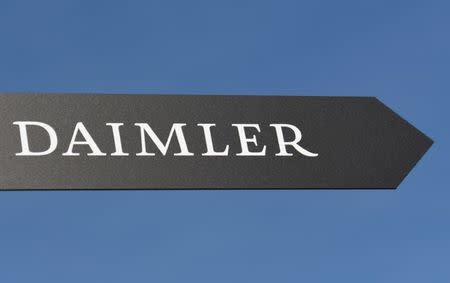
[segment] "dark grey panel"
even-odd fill
[[[432,144],[431,140],[377,100],[370,97],[324,97],[157,95],[25,94],[1,94],[0,102],[0,190],[27,189],[257,189],[307,189],[396,188]],[[51,125],[58,134],[58,148],[47,156],[15,156],[21,149],[19,130],[13,121],[39,121]],[[173,156],[179,149],[175,139],[166,156],[162,155],[148,138],[147,148],[155,152],[156,156],[135,156],[141,149],[140,131],[133,123],[148,123],[164,141],[173,123],[185,123],[184,132],[189,149],[195,156]],[[296,125],[303,133],[301,146],[319,154],[318,158],[306,157],[292,150],[295,156],[287,157],[274,156],[278,151],[278,144],[272,123],[283,123]],[[261,125],[261,134],[249,130],[249,134],[257,134],[258,142],[267,145],[266,156],[235,156],[241,149],[236,128],[232,127],[233,123],[253,123]],[[74,150],[80,152],[81,156],[62,156],[70,142],[75,124],[82,121],[98,145],[108,156],[87,156],[88,146],[76,146]],[[217,150],[221,150],[228,144],[230,148],[229,156],[201,156],[206,150],[202,127],[197,127],[197,123],[215,123],[212,133]],[[129,152],[130,156],[113,157],[109,154],[115,151],[111,127],[104,126],[108,122],[124,123],[121,132],[124,151]],[[45,148],[48,143],[48,136],[37,128],[29,127],[30,146],[36,150]],[[292,133],[286,131],[286,138],[292,137]]]

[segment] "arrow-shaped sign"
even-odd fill
[[[0,96],[0,190],[69,189],[329,189],[369,188],[373,189],[396,188],[432,144],[431,140],[375,98],[371,97],[235,96],[172,95],[4,94]]]

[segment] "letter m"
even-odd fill
[[[135,123],[134,125],[140,128],[141,137],[141,141],[142,151],[136,154],[138,156],[153,156],[156,154],[147,152],[146,143],[146,135],[150,137],[150,138],[162,154],[165,156],[168,150],[171,141],[174,134],[174,132],[176,136],[180,147],[180,152],[173,155],[178,156],[193,156],[193,153],[189,152],[183,131],[183,127],[187,124],[179,123],[174,123],[171,129],[167,140],[165,144],[163,143],[150,126],[146,123]]]

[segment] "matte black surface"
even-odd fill
[[[396,188],[432,144],[431,140],[373,97],[225,96],[182,95],[28,94],[0,94],[0,190],[69,189],[349,189],[362,188],[385,189]],[[21,149],[18,127],[13,125],[13,121],[39,121],[51,125],[57,132],[59,141],[57,150],[48,156],[29,157],[15,156]],[[140,157],[134,155],[141,150],[139,129],[133,123],[148,123],[164,142],[173,123],[188,123],[184,130],[189,149],[196,156],[173,156],[179,149],[175,138],[171,144],[168,154],[164,157],[148,139],[147,145],[157,156]],[[277,157],[278,147],[274,128],[268,126],[272,123],[284,123],[296,125],[302,132],[303,138],[299,145],[311,151],[319,153],[318,157],[306,157],[292,150],[294,157]],[[255,123],[260,125],[261,133],[257,135],[259,143],[267,145],[266,156],[253,157],[235,156],[241,150],[236,128],[232,127],[232,123]],[[83,122],[98,145],[108,156],[95,157],[86,155],[89,148],[85,146],[75,146],[81,155],[76,157],[62,156],[69,144],[75,125],[79,121]],[[230,145],[229,156],[207,157],[200,154],[206,151],[202,128],[195,126],[199,123],[216,123],[217,127],[212,129],[213,138],[218,151],[223,149],[226,144]],[[115,150],[110,127],[104,125],[108,122],[126,123],[121,129],[124,151],[131,153],[126,157],[115,157],[108,155]],[[31,148],[43,148],[48,142],[48,136],[30,127],[29,136]]]

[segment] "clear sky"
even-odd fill
[[[86,1],[44,0],[40,1],[2,0],[0,4],[0,91],[67,92],[249,94],[376,96],[436,141],[434,146],[396,191],[213,191],[51,192],[0,192],[0,282],[196,282],[421,282],[450,282],[450,248],[449,123],[450,5],[448,1],[354,1],[244,0]]]

